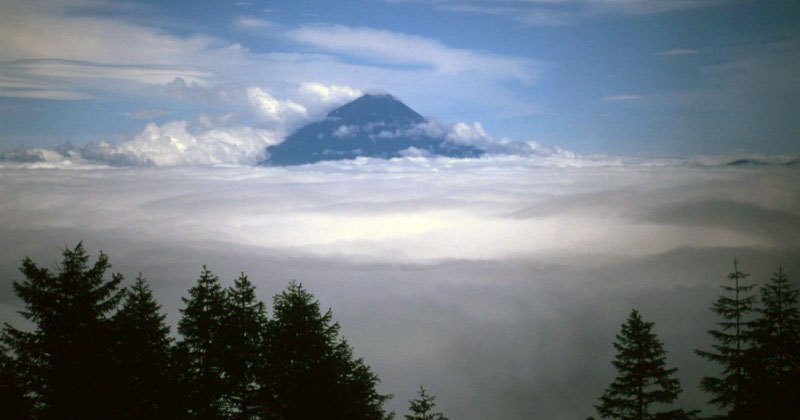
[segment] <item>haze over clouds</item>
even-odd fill
[[[796,168],[783,166],[729,167],[691,161],[508,155],[468,160],[412,158],[321,163],[305,167],[154,168],[7,162],[0,165],[1,274],[5,279],[20,278],[15,269],[26,255],[51,266],[62,247],[84,240],[89,249],[109,252],[114,267],[131,279],[141,270],[149,279],[174,326],[181,298],[205,263],[228,283],[243,269],[257,285],[260,297],[267,300],[293,278],[305,283],[343,324],[343,333],[383,380],[382,390],[397,394],[390,406],[401,412],[421,382],[436,393],[441,409],[456,419],[525,418],[572,419],[591,414],[598,397],[610,379],[611,340],[632,306],[654,322],[669,351],[669,362],[681,369],[685,407],[705,409],[706,395],[696,389],[700,377],[714,369],[694,356],[691,349],[709,344],[705,332],[716,320],[707,308],[717,294],[734,257],[761,283],[781,264],[796,281],[800,259],[800,193]],[[0,285],[3,319],[17,319],[13,311],[20,309],[7,281]]]

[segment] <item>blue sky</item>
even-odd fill
[[[0,2],[0,151],[22,147],[50,147],[69,141],[78,146],[91,142],[121,143],[154,132],[163,137],[181,122],[188,128],[233,137],[243,132],[278,139],[328,110],[366,91],[392,92],[421,114],[449,123],[478,123],[492,138],[533,141],[583,154],[601,153],[644,156],[674,156],[738,152],[793,155],[800,152],[797,96],[800,92],[800,8],[792,1],[640,0],[470,0],[304,1],[122,2],[83,0],[75,2]]]

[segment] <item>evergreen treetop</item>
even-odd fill
[[[224,397],[227,412],[231,413],[232,418],[250,419],[254,417],[258,411],[256,396],[260,388],[256,374],[263,369],[264,352],[268,350],[264,347],[264,335],[267,322],[266,306],[256,298],[255,287],[243,272],[225,292],[225,318],[223,322],[221,339],[225,349],[225,356],[223,360],[223,367],[226,384],[226,391]]]
[[[170,329],[165,320],[167,315],[162,314],[149,286],[140,273],[135,282],[126,293],[124,303],[113,319],[115,326],[114,334],[116,341],[114,354],[116,362],[115,369],[117,392],[120,397],[117,406],[116,418],[138,419],[147,418],[165,418],[174,416],[176,408],[171,397],[175,385],[170,372],[170,361],[172,341],[169,335]]]
[[[125,299],[122,306],[113,319],[122,334],[131,334],[131,336],[123,336],[124,341],[130,346],[137,346],[143,351],[151,351],[159,353],[173,341],[169,338],[170,328],[166,323],[166,315],[160,312],[161,308],[154,298],[152,291],[144,277],[139,273],[134,284],[125,290]]]
[[[665,369],[665,353],[662,343],[652,331],[653,323],[644,321],[634,308],[622,328],[613,345],[617,352],[612,363],[618,373],[613,382],[600,398],[601,403],[595,407],[603,418],[615,418],[623,420],[648,420],[652,418],[678,417],[684,413],[680,410],[650,414],[650,406],[654,404],[664,404],[673,402],[681,391],[679,380],[673,377],[677,368]]]
[[[712,345],[713,351],[694,350],[699,356],[722,366],[723,370],[720,377],[704,377],[701,382],[702,389],[715,395],[710,402],[722,408],[729,408],[734,411],[743,406],[747,405],[746,401],[749,397],[745,391],[747,379],[745,352],[750,348],[752,340],[752,322],[751,315],[754,310],[757,297],[749,293],[756,285],[742,283],[750,275],[740,271],[738,267],[738,260],[734,260],[734,271],[728,274],[728,278],[734,285],[723,285],[722,289],[730,296],[723,295],[719,296],[710,309],[722,319],[718,324],[720,329],[707,331],[717,343]]]
[[[800,308],[798,302],[800,291],[792,286],[782,268],[779,268],[768,283],[761,287],[760,292],[761,305],[758,310],[759,317],[754,323],[754,332],[753,337],[760,354],[770,355],[766,365],[774,377],[780,381],[782,374],[794,370],[800,369],[800,318]]]
[[[110,266],[107,255],[101,252],[96,262],[90,266],[89,257],[81,242],[73,249],[66,249],[56,275],[47,269],[40,267],[29,258],[24,258],[21,270],[26,279],[21,282],[13,281],[14,291],[24,302],[26,309],[19,314],[36,324],[33,332],[22,331],[6,324],[3,333],[2,341],[16,357],[14,364],[19,371],[26,395],[30,398],[35,417],[43,419],[68,418],[98,419],[108,417],[113,410],[112,365],[112,326],[110,315],[117,307],[124,292],[118,288],[124,277],[114,273],[109,280],[104,277]]]
[[[226,357],[222,329],[226,306],[225,295],[218,278],[204,266],[196,285],[189,289],[189,298],[182,298],[186,307],[181,310],[183,316],[178,323],[178,331],[182,336],[182,340],[178,343],[179,349],[178,354],[186,365],[182,380],[186,388],[190,391],[188,409],[191,418],[214,419],[224,416],[223,400],[226,390],[223,361]]]
[[[782,268],[769,281],[760,288],[760,305],[757,310],[758,317],[753,323],[752,341],[753,345],[747,352],[745,366],[748,380],[746,393],[750,396],[747,401],[747,406],[740,409],[736,413],[746,413],[756,417],[777,420],[788,420],[796,417],[796,400],[800,392],[800,308],[797,303],[800,291],[792,286]]]
[[[318,301],[298,283],[292,282],[285,291],[275,296],[273,300],[273,318],[268,324],[266,338],[266,368],[262,377],[266,385],[261,397],[267,406],[267,414],[276,418],[299,419],[380,419],[389,418],[381,405],[391,396],[379,394],[375,389],[378,379],[364,363],[362,359],[355,359],[347,342],[339,337],[339,324],[332,321],[332,313],[330,309],[323,314]]]
[[[405,420],[449,420],[440,412],[433,412],[435,405],[435,396],[428,395],[424,387],[420,386],[418,393],[419,397],[413,400],[409,401],[409,407],[410,415],[405,415]]]

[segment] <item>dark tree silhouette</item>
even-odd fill
[[[19,369],[16,362],[6,347],[0,344],[0,413],[9,418],[24,420],[31,418],[31,408],[29,400],[25,396],[24,378]]]
[[[616,336],[617,341],[612,344],[617,352],[612,364],[618,372],[617,376],[601,398],[601,403],[595,407],[603,418],[615,418],[625,420],[648,420],[654,418],[679,418],[686,415],[682,410],[676,410],[651,414],[650,409],[651,404],[662,404],[674,402],[681,391],[679,380],[672,377],[678,369],[665,369],[665,353],[662,343],[652,331],[653,322],[644,322],[636,310],[632,310],[628,320],[622,325],[620,334]]]
[[[435,396],[429,395],[427,393],[423,386],[421,386],[418,392],[419,398],[409,401],[409,407],[410,415],[405,415],[405,420],[449,420],[440,412],[433,412],[435,405]]]
[[[108,315],[117,307],[124,291],[118,289],[123,276],[115,274],[107,281],[104,274],[110,267],[107,256],[102,251],[93,267],[88,265],[89,257],[80,242],[73,250],[66,249],[56,275],[38,266],[29,258],[24,259],[21,270],[27,280],[13,283],[16,294],[24,301],[26,309],[20,314],[35,324],[33,332],[22,331],[6,324],[3,334],[3,342],[15,356],[14,364],[26,394],[30,396],[35,417],[39,419],[60,419],[69,418],[92,419],[110,418],[113,412],[114,394],[111,332],[113,327]]]
[[[756,415],[760,418],[779,419],[796,419],[796,400],[800,393],[800,309],[798,305],[799,290],[791,286],[781,267],[770,281],[760,288],[761,304],[757,311],[759,315],[753,325],[753,348],[746,353],[746,367],[751,383],[748,390],[753,396],[751,404],[747,411]]]
[[[217,278],[204,266],[196,285],[189,290],[189,298],[181,298],[186,306],[181,311],[183,315],[178,325],[178,330],[183,339],[179,343],[176,359],[185,369],[181,381],[189,392],[187,412],[190,418],[207,419],[224,418],[223,399],[226,393],[226,385],[223,375],[223,360],[226,356],[222,336],[222,327],[226,309],[224,292]]]
[[[260,378],[265,387],[260,394],[268,417],[279,419],[389,419],[382,406],[390,396],[380,394],[375,390],[378,379],[360,359],[354,359],[350,347],[345,340],[339,338],[339,324],[332,321],[331,310],[322,315],[318,301],[298,283],[292,282],[285,291],[275,296],[273,304],[273,318],[268,324],[266,338],[266,366]]]
[[[151,289],[140,273],[135,282],[127,292],[123,306],[114,317],[116,346],[115,350],[117,386],[121,399],[117,404],[117,418],[143,419],[148,418],[167,418],[176,416],[175,400],[173,394],[176,384],[171,380],[170,357],[172,341],[169,336],[170,329],[165,320],[166,316],[160,313],[160,307],[154,299]]]
[[[225,313],[221,339],[224,345],[225,356],[222,361],[225,375],[227,393],[224,398],[225,408],[233,419],[251,419],[258,413],[256,397],[259,387],[256,374],[262,367],[263,353],[265,347],[263,338],[267,322],[265,304],[256,299],[255,288],[243,273],[226,292]]]
[[[743,411],[749,405],[748,401],[751,397],[747,390],[749,380],[745,364],[745,352],[750,348],[752,340],[752,322],[750,318],[756,302],[756,297],[749,294],[754,285],[746,285],[741,282],[749,276],[738,269],[738,261],[734,259],[734,271],[729,274],[728,279],[733,282],[733,286],[723,285],[723,290],[733,296],[720,296],[710,309],[722,319],[718,324],[720,329],[707,331],[717,343],[712,345],[713,351],[694,350],[697,355],[722,366],[723,370],[720,377],[704,377],[701,382],[702,388],[714,396],[710,402],[721,408],[729,408],[729,418],[745,418],[750,415]]]

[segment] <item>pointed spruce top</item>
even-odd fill
[[[382,122],[388,125],[393,125],[404,126],[422,123],[426,120],[419,114],[407,106],[395,97],[389,94],[366,94],[328,113],[327,118],[342,121],[348,124],[364,124]]]

